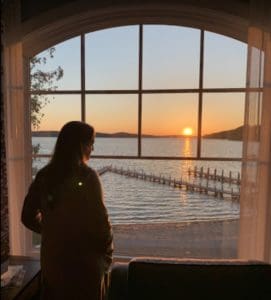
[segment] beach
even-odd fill
[[[224,220],[222,221],[184,222],[174,223],[131,224],[113,225],[114,243],[114,254],[115,260],[127,259],[138,256],[151,256],[172,257],[195,258],[237,258],[237,248],[239,224],[239,220]]]

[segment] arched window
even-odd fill
[[[231,38],[196,28],[167,25],[133,25],[106,29],[84,34],[54,46],[53,58],[48,57],[49,51],[42,52],[35,57],[41,61],[32,65],[30,93],[33,101],[40,104],[39,127],[33,128],[32,146],[41,146],[33,159],[33,169],[37,170],[47,162],[52,152],[57,132],[66,121],[73,120],[82,120],[94,125],[97,135],[90,165],[97,169],[110,166],[102,177],[109,213],[116,232],[116,255],[124,256],[149,255],[192,257],[233,258],[237,256],[240,181],[242,150],[242,130],[244,122],[244,110],[247,45]],[[46,85],[37,86],[35,73],[56,70],[60,66],[64,72],[63,77]],[[127,232],[134,233],[126,240]],[[47,56],[46,63],[41,62]],[[202,247],[198,248],[199,239]]]

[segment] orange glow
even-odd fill
[[[182,134],[186,136],[191,136],[193,133],[193,129],[190,127],[186,127],[182,130]]]

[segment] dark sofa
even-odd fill
[[[113,266],[111,274],[111,285],[109,291],[109,300],[136,300],[167,299],[171,300],[180,299],[192,300],[196,299],[221,300],[271,300],[271,265],[253,261],[229,260],[210,260],[188,259],[170,259],[148,258],[136,258],[127,263],[118,263]]]

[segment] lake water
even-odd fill
[[[190,192],[186,190],[123,176],[108,172],[100,177],[103,184],[106,205],[108,209],[112,224],[147,223],[186,222],[214,220],[239,219],[239,202],[228,199],[221,199],[208,195]],[[188,168],[200,167],[209,168],[211,172],[217,169],[217,174],[221,174],[223,169],[226,177],[231,170],[233,178],[241,171],[241,162],[225,161],[201,161],[183,160],[105,159],[92,158],[89,162],[90,166],[98,170],[104,166],[111,165],[137,171],[175,178],[181,178],[191,182],[197,183],[200,179],[188,175]],[[197,142],[195,138],[142,138],[142,155],[151,156],[195,156]],[[137,155],[137,140],[133,138],[96,138],[93,155]],[[242,151],[242,143],[238,141],[203,139],[202,146],[202,156],[215,157],[241,157]],[[32,144],[40,144],[40,154],[52,154],[56,138],[48,137],[37,138],[33,137]],[[40,158],[33,161],[33,167],[39,169],[48,162],[48,158]],[[238,191],[238,185],[223,184],[224,189]],[[222,183],[209,181],[209,185],[220,187]],[[206,183],[203,179],[202,184]]]

